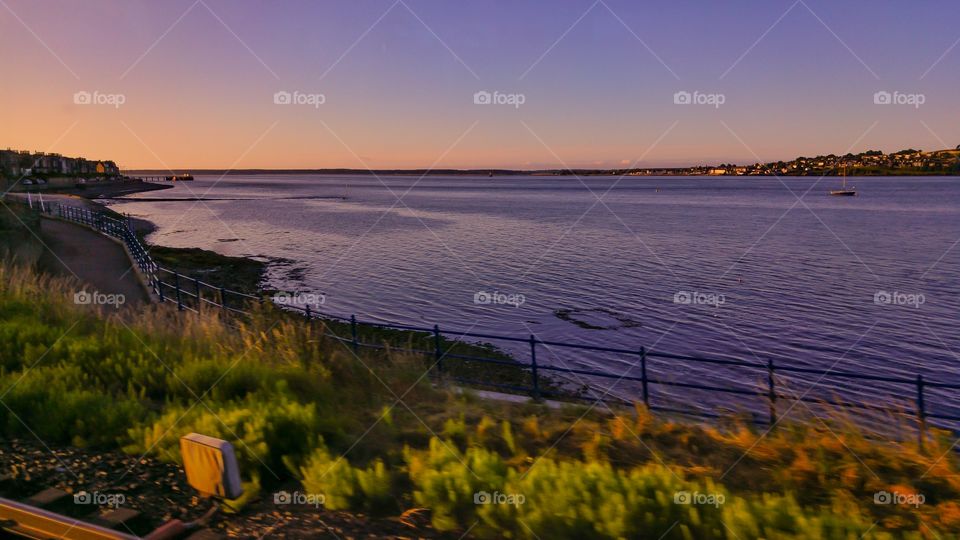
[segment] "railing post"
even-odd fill
[[[201,309],[202,305],[201,292],[201,288],[200,283],[198,278],[193,278],[194,283],[196,296],[197,306],[198,313]]]
[[[175,272],[174,276],[177,307],[181,312],[184,308],[183,307],[181,291],[180,284],[179,273]]]
[[[926,427],[926,416],[924,394],[924,380],[922,374],[918,374],[916,379],[917,395],[916,403],[917,407],[918,423],[918,445],[921,450],[923,450]]]
[[[773,358],[769,358],[767,363],[768,379],[768,390],[769,412],[769,424],[771,427],[775,425],[777,421],[776,399],[777,399],[775,387],[775,370]]]
[[[305,306],[305,317],[309,322],[312,318],[310,306],[311,305],[307,304]]]
[[[358,351],[359,345],[358,338],[356,316],[351,314],[351,324],[352,346],[355,353]]]
[[[433,329],[434,335],[434,350],[435,360],[438,376],[442,381],[443,375],[443,365],[442,361],[443,357],[441,347],[441,337],[438,324],[435,324]]]
[[[536,355],[536,339],[534,335],[530,335],[529,339],[531,355],[531,367],[533,391],[533,395],[534,399],[539,400],[541,396],[540,394],[538,370]]]
[[[219,294],[220,304],[223,311],[224,315],[228,314],[228,310],[226,297],[224,288],[220,286],[219,290]]]
[[[649,408],[649,393],[648,389],[647,366],[647,356],[645,347],[641,346],[640,350],[641,362],[641,370],[642,390],[644,405]]]
[[[164,284],[161,279],[158,271],[154,275],[155,282],[157,287],[157,291],[160,299],[161,304],[165,303],[165,297],[163,288]]]

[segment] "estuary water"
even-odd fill
[[[321,311],[364,319],[524,337],[534,334],[540,339],[751,361],[763,366],[772,358],[776,366],[824,369],[912,379],[922,373],[927,381],[960,382],[960,178],[855,178],[857,197],[830,197],[827,192],[840,186],[838,178],[704,177],[433,176],[233,175],[199,177],[169,190],[146,193],[113,203],[115,209],[156,223],[150,242],[175,247],[200,247],[228,255],[261,257],[272,261],[267,287],[324,296]],[[908,403],[916,394],[915,386],[782,374],[783,393],[851,397],[864,404],[890,404],[893,395]],[[749,389],[765,388],[766,372],[651,358],[650,369],[660,379]],[[545,348],[537,355],[540,363],[619,373],[634,369],[638,358]],[[960,414],[949,402],[952,391],[927,387],[929,406],[944,414]],[[672,403],[696,400],[675,387],[657,386]],[[637,386],[621,381],[610,393],[636,397]],[[527,349],[513,350],[523,360]]]

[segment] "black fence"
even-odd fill
[[[708,417],[720,417],[716,410],[678,408],[667,397],[668,392],[697,392],[747,398],[752,402],[747,411],[755,423],[775,425],[780,409],[792,410],[797,402],[902,416],[904,412],[916,426],[921,441],[928,422],[953,430],[960,424],[954,397],[960,384],[926,379],[922,373],[911,377],[883,376],[829,369],[825,370],[777,363],[771,358],[763,362],[689,356],[650,350],[643,346],[631,349],[540,340],[535,336],[519,337],[443,329],[438,325],[426,327],[358,320],[356,316],[342,317],[325,313],[294,296],[282,293],[269,298],[242,293],[158,266],[135,235],[129,221],[81,208],[48,204],[38,205],[43,213],[82,224],[123,241],[160,301],[175,304],[178,310],[198,312],[213,310],[228,314],[248,314],[252,303],[273,302],[310,320],[323,320],[326,335],[344,343],[354,351],[385,348],[385,344],[362,341],[361,328],[372,327],[416,333],[418,346],[411,341],[404,351],[432,358],[436,376],[443,378],[450,362],[481,363],[525,370],[524,384],[505,384],[445,375],[450,379],[461,383],[525,394],[535,398],[573,398],[630,404],[630,400],[612,395],[611,388],[625,381],[638,386],[638,397],[650,410]],[[619,374],[543,363],[537,356],[553,348],[614,356],[626,361],[629,367]],[[736,370],[736,379],[747,382],[736,386],[713,381],[679,380],[664,375],[682,365],[702,366],[712,372],[717,369]],[[813,388],[828,382],[839,383],[837,387],[863,388],[876,384],[874,399],[882,405],[870,405],[857,400],[808,395]],[[445,342],[484,343],[513,350],[512,358],[501,355],[484,356],[456,354],[450,346],[442,350]],[[566,379],[575,377],[589,382],[590,392],[578,394],[558,389],[550,373]],[[790,380],[807,384],[805,392],[790,392]],[[938,408],[930,405],[931,394],[935,397]],[[601,382],[606,380],[614,383],[605,389]]]

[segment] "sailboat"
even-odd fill
[[[844,165],[842,175],[842,186],[840,190],[833,190],[829,192],[830,195],[835,196],[855,196],[857,193],[855,188],[847,189],[846,182],[846,165]]]

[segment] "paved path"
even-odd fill
[[[89,285],[88,293],[96,291],[104,295],[117,294],[124,295],[126,305],[137,305],[150,301],[131,266],[133,266],[123,247],[109,238],[81,226],[44,217],[41,221],[41,236],[52,253],[44,253],[43,260],[45,267],[58,273],[75,276]]]

